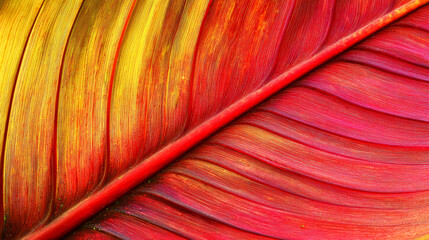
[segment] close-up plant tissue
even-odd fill
[[[0,226],[0,239],[353,239],[429,239],[429,0],[4,0],[0,0],[0,92],[1,214],[4,220]]]

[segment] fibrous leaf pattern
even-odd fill
[[[267,238],[294,239],[410,239],[429,233],[429,121],[429,75],[421,74],[429,68],[429,32],[424,21],[429,15],[429,8],[425,7],[407,18],[385,29],[299,80],[220,131],[149,181],[122,198],[69,237],[73,239],[114,237],[125,239],[155,238],[218,239],[263,239]]]
[[[264,100],[289,83],[375,31],[426,3],[418,0],[312,1],[285,0],[273,1],[160,0],[70,1],[51,0],[37,1],[0,1],[0,142],[2,181],[1,213],[5,219],[0,228],[4,238],[37,238],[60,237],[234,118]],[[182,160],[164,174],[157,177],[159,184],[141,187],[138,195],[149,202],[144,207],[163,205],[152,213],[162,221],[162,210],[171,209],[170,224],[160,225],[147,217],[123,215],[124,209],[111,212],[97,224],[96,230],[80,230],[81,236],[106,237],[127,237],[116,231],[133,228],[136,234],[128,237],[141,238],[145,228],[152,230],[152,237],[195,237],[203,232],[211,232],[213,237],[285,237],[311,229],[304,227],[320,219],[321,223],[309,236],[324,236],[335,229],[334,237],[363,235],[365,214],[357,210],[343,222],[338,220],[338,213],[354,208],[377,208],[384,203],[397,210],[367,232],[383,235],[388,224],[392,223],[392,236],[415,236],[427,230],[425,210],[415,219],[410,215],[424,205],[427,182],[427,120],[428,41],[427,10],[422,9],[365,41],[258,107],[187,155],[193,158]],[[313,191],[308,208],[299,198],[284,193],[284,182],[295,182],[296,191]],[[188,219],[190,236],[173,229],[176,213]],[[301,215],[306,216],[298,231],[292,226],[269,230],[268,226],[283,223],[288,216],[298,224]],[[236,218],[226,210],[222,217],[217,210],[230,201],[236,203],[227,208],[245,214]],[[187,198],[191,193],[175,194],[181,188],[192,189],[200,199]],[[246,164],[249,176],[234,169],[235,164]],[[308,211],[316,208],[320,214],[298,213],[290,207]],[[405,228],[398,223],[400,214],[409,215],[402,224],[416,226]],[[260,172],[278,178],[261,180]],[[209,152],[226,157],[222,161],[216,156],[206,156]],[[327,199],[314,199],[317,191]],[[214,195],[214,201],[209,205],[203,204]],[[259,196],[250,196],[251,191],[262,192]],[[344,203],[350,194],[351,207]],[[410,197],[408,202],[402,199],[403,193]],[[377,214],[368,210],[368,217]],[[329,204],[344,208],[333,209]],[[206,230],[199,233],[198,225]],[[395,171],[399,177],[390,177]],[[336,199],[342,203],[330,203]]]

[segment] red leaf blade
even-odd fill
[[[371,34],[422,5],[428,1],[381,1],[374,5],[374,1],[331,1],[327,3],[302,1],[234,1],[229,5],[219,1],[141,1],[121,0],[110,6],[97,1],[84,1],[79,11],[79,2],[62,5],[60,1],[46,1],[41,6],[25,47],[20,36],[18,46],[7,46],[6,52],[22,53],[22,66],[15,56],[7,66],[20,66],[16,74],[8,74],[4,88],[6,100],[0,102],[9,113],[1,116],[2,166],[5,177],[1,185],[3,190],[1,211],[5,218],[3,235],[8,237],[49,238],[61,236],[137,185],[223,126],[275,93],[290,83]],[[385,116],[369,110],[361,116],[376,119],[366,123],[362,119],[354,118],[356,106],[341,114],[353,121],[352,125],[343,124],[331,115],[330,122],[343,126],[340,130],[328,129],[334,135],[352,133],[344,137],[365,142],[372,141],[392,147],[412,147],[420,151],[425,143],[425,115],[421,114],[414,127],[406,130],[416,130],[415,137],[406,136],[400,126],[407,125],[414,114],[426,110],[417,102],[407,101],[403,108],[390,108],[389,119],[402,118],[390,126],[379,129],[374,128],[364,137],[355,136],[352,132],[372,126]],[[392,53],[407,61],[408,66],[415,66],[401,74],[425,68],[426,55],[410,56],[400,50],[416,51],[418,46],[403,46]],[[375,42],[376,50],[362,44],[362,48],[383,56],[393,43]],[[331,97],[324,100],[328,107],[342,106],[341,100]],[[342,186],[354,177],[345,175],[334,183]],[[368,105],[370,101],[355,94],[355,101]],[[416,37],[415,41],[426,35],[414,32],[403,39]],[[306,96],[324,95],[307,87]],[[420,21],[410,20],[403,25],[420,26]],[[386,183],[387,191],[395,191],[394,182]],[[333,181],[326,172],[318,174],[327,181]],[[355,186],[362,184],[370,190],[375,186],[356,181]],[[424,189],[426,185],[410,184],[410,188]],[[412,97],[420,97],[425,93],[417,90]],[[390,98],[397,98],[401,93],[392,91]],[[398,134],[402,136],[397,142],[389,138]],[[419,89],[423,83],[417,83],[409,89]],[[295,114],[304,114],[305,109],[295,109]],[[413,180],[422,176],[422,172],[416,171]],[[423,78],[422,73],[414,73],[413,78]],[[9,12],[8,2],[0,11]],[[12,29],[15,25],[5,23],[6,29]],[[74,13],[64,20],[64,12]],[[290,46],[300,46],[301,51],[296,51]],[[382,132],[387,134],[385,138],[377,138]],[[281,108],[265,110],[275,113]],[[304,38],[310,44],[300,44]],[[382,109],[383,105],[368,107]],[[385,177],[381,171],[377,179]],[[46,82],[33,79],[48,79]],[[411,110],[405,111],[408,103]]]
[[[120,236],[104,223],[114,215],[116,219],[132,216],[182,237],[191,238],[246,238],[349,239],[410,239],[429,233],[429,179],[427,173],[429,169],[429,122],[421,117],[429,115],[429,83],[413,78],[414,74],[405,68],[411,65],[409,59],[418,59],[429,54],[425,43],[428,38],[417,38],[421,33],[412,32],[410,37],[395,37],[410,30],[408,26],[401,26],[401,22],[389,27],[301,79],[214,135],[145,184],[128,194],[77,231],[81,235],[90,227],[123,238],[139,238],[123,229]],[[400,77],[368,65],[373,59],[360,55],[368,52],[355,50],[366,46],[373,48],[391,42],[393,37],[399,47],[391,47],[376,59],[404,69]],[[424,7],[403,21],[411,22],[423,13],[429,15],[429,7]],[[360,63],[348,63],[349,58],[360,59]],[[151,230],[146,230],[144,236],[151,236]],[[385,36],[392,31],[397,35]]]

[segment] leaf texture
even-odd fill
[[[368,239],[410,239],[429,233],[429,120],[429,75],[423,73],[429,68],[429,32],[425,20],[429,15],[429,7],[426,6],[347,51],[293,84],[215,134],[166,169],[119,200],[71,235],[69,239],[103,238],[140,239]]]
[[[1,227],[3,238],[36,238],[59,237],[122,195],[234,118],[265,99],[291,82],[380,28],[428,1],[382,1],[294,1],[290,0],[264,1],[154,0],[141,1],[129,0],[103,1],[98,0],[64,1],[56,0],[34,1],[14,1],[0,1],[0,142],[3,179],[1,213],[5,220]],[[427,157],[427,72],[428,54],[427,13],[421,10],[344,54],[334,63],[324,67],[267,103],[240,121],[251,121],[230,126],[220,134],[219,143],[208,143],[232,149],[231,158],[243,147],[243,154],[276,162],[275,167],[308,177],[317,188],[321,182],[356,191],[387,193],[418,192],[412,199],[423,199],[427,178],[424,174]],[[110,224],[119,230],[142,224],[159,236],[175,233],[146,221],[127,216],[129,221],[123,222],[121,214],[113,213]],[[213,224],[237,237],[246,237],[242,230],[248,227],[213,220]],[[280,164],[283,157],[289,155],[314,161]],[[207,221],[206,217],[187,215],[198,226]],[[393,171],[406,174],[402,180],[387,177]],[[92,230],[81,236],[106,237],[102,233]],[[246,230],[250,239],[254,233],[275,237],[270,233]],[[170,176],[180,182],[188,177],[174,174]],[[426,228],[411,220],[420,234]],[[200,187],[213,180],[196,180]],[[289,139],[286,134],[296,134],[299,140]],[[356,168],[359,173],[347,174],[347,170]],[[165,207],[177,206],[164,199]],[[355,159],[349,164],[339,164],[349,158]],[[153,199],[154,203],[163,198],[158,194]],[[220,188],[220,196],[229,196]],[[362,161],[375,162],[368,166]],[[254,139],[260,135],[267,139]],[[271,148],[279,150],[269,154]],[[344,79],[353,76],[356,80]],[[322,163],[328,167],[320,169]]]

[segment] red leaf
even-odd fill
[[[428,75],[416,75],[415,68],[427,69],[429,65],[427,60],[429,33],[420,28],[403,24],[418,23],[419,16],[428,16],[429,8],[425,7],[407,18],[385,29],[306,76],[217,133],[145,184],[125,196],[82,227],[69,238],[83,239],[90,234],[87,229],[94,229],[106,235],[126,239],[152,238],[231,239],[285,238],[290,239],[408,239],[429,233],[429,126]],[[162,230],[174,235],[157,235]]]
[[[421,6],[428,1],[231,1],[141,1],[121,0],[109,5],[109,1],[35,2],[30,15],[22,25],[23,35],[7,35],[15,44],[6,44],[0,59],[6,61],[1,102],[2,165],[4,173],[1,211],[4,217],[3,237],[54,238],[62,236],[228,123],[292,82],[381,28]],[[205,232],[213,237],[291,237],[301,234],[312,237],[357,237],[384,236],[389,225],[392,237],[420,235],[429,229],[423,223],[428,220],[424,204],[427,198],[428,120],[427,82],[428,42],[427,7],[384,30],[309,75],[217,134],[156,178],[157,183],[141,186],[134,195],[125,197],[124,203],[89,225],[97,229],[82,229],[76,236],[98,238],[106,237],[102,232],[124,237],[140,238],[149,230],[154,238],[181,235],[188,238]],[[0,20],[19,14],[19,8],[8,2],[0,6]],[[1,33],[19,32],[14,23],[4,23]],[[179,233],[179,220],[183,217],[190,224]],[[284,189],[284,182],[294,182],[294,191]]]

